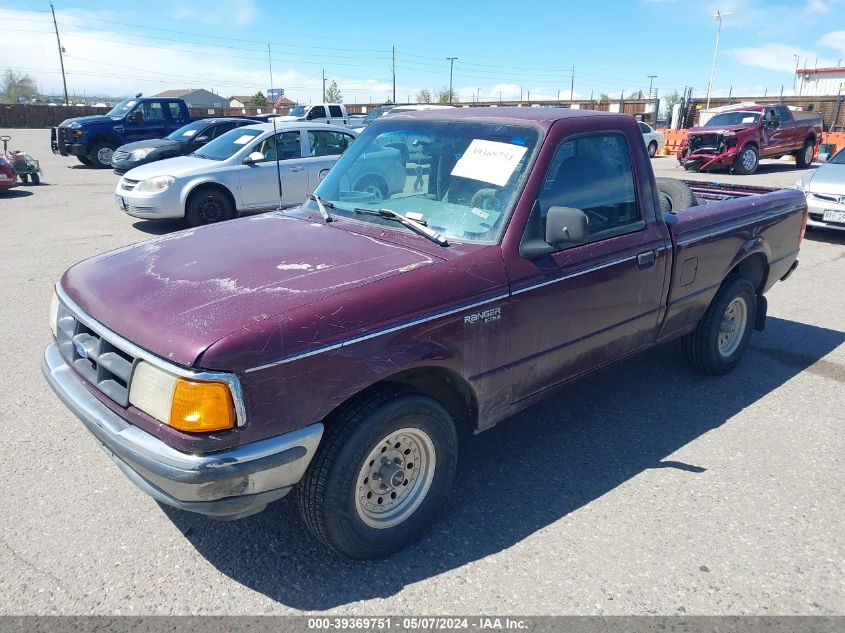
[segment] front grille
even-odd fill
[[[113,154],[113,160],[124,160],[128,159],[131,154],[130,152],[120,151],[115,151]]]
[[[810,194],[816,199],[836,204],[843,203],[845,202],[845,196],[837,195],[831,195],[815,193]]]
[[[141,181],[137,180],[129,179],[125,177],[121,179],[120,184],[121,189],[128,191],[132,191],[137,185]]]
[[[721,140],[719,135],[713,134],[691,135],[689,142],[690,153],[703,154],[714,154],[721,153],[720,148]]]
[[[64,360],[89,382],[118,404],[125,407],[129,405],[128,392],[135,361],[134,357],[115,346],[94,330],[78,319],[67,307],[60,303],[57,326],[57,345]]]

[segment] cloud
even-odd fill
[[[726,54],[734,58],[742,65],[789,73],[794,73],[796,65],[794,56],[798,55],[802,61],[801,66],[806,60],[808,67],[814,65],[818,59],[817,65],[821,67],[829,65],[835,65],[835,61],[817,56],[815,52],[806,50],[796,46],[782,43],[769,43],[755,47],[742,47],[727,51]]]
[[[185,4],[178,4],[170,9],[174,20],[186,20],[209,25],[224,25],[230,23],[240,27],[251,26],[259,16],[254,0],[207,0],[198,7],[195,3]]]
[[[845,55],[845,30],[841,30],[828,33],[823,36],[819,39],[819,43],[835,50],[840,54]]]

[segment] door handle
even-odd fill
[[[289,170],[292,172],[298,172],[303,170],[303,167],[301,166],[294,166],[289,168]]]
[[[637,254],[637,262],[638,268],[646,268],[651,266],[655,263],[656,255],[655,250],[645,252]]]

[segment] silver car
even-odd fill
[[[129,171],[121,178],[114,192],[117,205],[128,215],[147,219],[184,218],[193,226],[230,219],[243,212],[254,212],[295,205],[304,201],[358,134],[342,126],[293,122],[272,124],[259,124],[241,127],[227,132],[188,156],[172,158],[140,166]],[[279,163],[280,179],[277,175],[277,156]]]
[[[831,157],[816,170],[806,175],[793,186],[805,192],[809,211],[808,225],[841,230],[845,230],[845,148]]]

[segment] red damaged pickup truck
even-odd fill
[[[696,199],[680,181],[657,184],[635,119],[624,115],[559,109],[501,108],[426,111],[383,118],[366,128],[301,207],[188,230],[93,257],[70,268],[56,284],[50,320],[55,340],[46,350],[41,364],[48,383],[98,440],[128,478],[163,504],[222,518],[248,516],[294,489],[305,523],[321,542],[349,558],[383,557],[419,537],[449,497],[458,458],[458,431],[482,432],[579,377],[658,344],[681,338],[690,362],[705,374],[723,374],[739,364],[754,329],[764,328],[767,290],[793,272],[808,215],[801,191],[701,188]],[[403,191],[390,195],[375,182],[365,191],[351,190],[348,174],[380,148],[408,144],[407,180]]]
[[[765,106],[751,105],[716,114],[703,126],[690,128],[677,150],[677,157],[684,169],[704,171],[718,167],[727,167],[739,174],[752,174],[756,172],[761,158],[778,158],[787,154],[794,156],[798,167],[807,168],[812,164],[815,152],[822,137],[822,118],[811,112],[793,111],[784,105]]]

